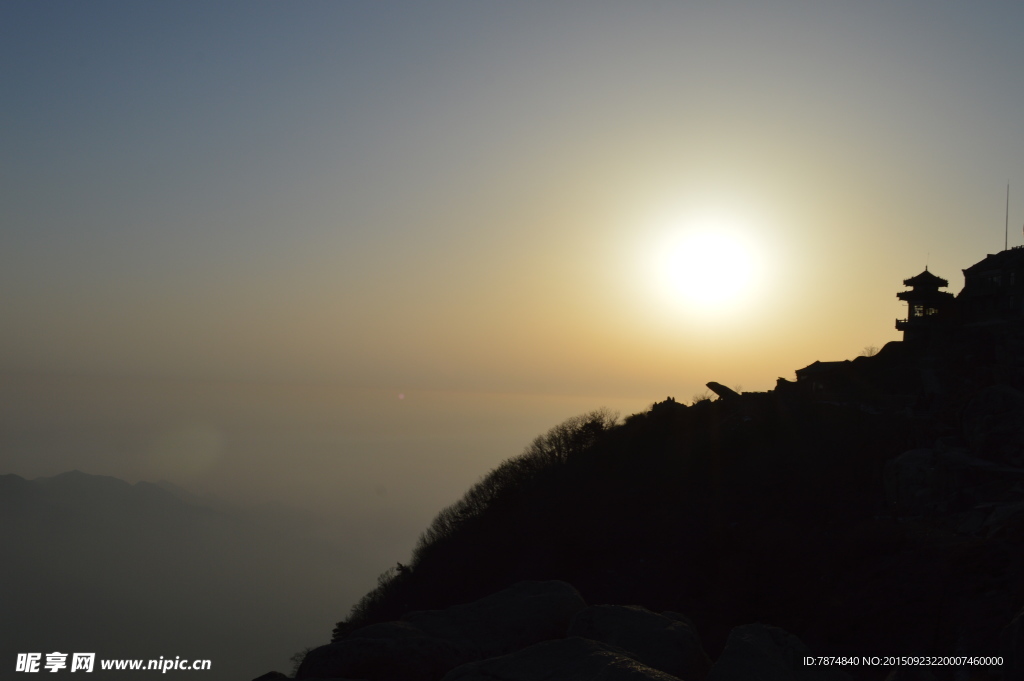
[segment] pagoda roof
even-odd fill
[[[948,287],[949,284],[947,280],[930,273],[927,268],[923,272],[913,277],[904,280],[903,283],[906,286],[929,288]]]
[[[1019,246],[994,254],[989,254],[982,260],[963,270],[964,274],[980,272],[988,270],[997,269],[1011,268],[1015,269],[1024,267],[1024,247]]]
[[[914,290],[899,292],[895,296],[899,299],[907,302],[922,303],[934,303],[943,304],[955,298],[953,294],[948,292],[940,291],[935,288],[918,288]]]

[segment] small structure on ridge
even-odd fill
[[[948,281],[929,272],[926,265],[924,272],[903,281],[904,286],[910,286],[911,290],[897,293],[897,297],[908,303],[908,315],[906,319],[896,321],[896,329],[904,332],[904,341],[916,341],[930,333],[938,326],[949,320],[950,311],[956,299],[953,294],[938,290],[949,286]]]

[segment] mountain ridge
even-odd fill
[[[1020,325],[998,328],[965,328],[886,346],[877,355],[844,362],[816,362],[764,394],[722,390],[723,398],[685,405],[670,398],[617,424],[603,411],[576,417],[540,437],[520,456],[507,460],[439,515],[423,535],[409,564],[392,567],[332,633],[339,646],[366,628],[403,620],[412,611],[431,611],[477,600],[523,580],[559,580],[576,586],[586,602],[642,606],[653,611],[678,611],[691,618],[712,658],[722,656],[736,627],[759,621],[795,634],[819,655],[1022,655],[1019,640],[1007,654],[1007,633],[1024,605],[1024,391]],[[884,673],[860,670],[858,678],[883,679]],[[373,674],[363,674],[372,681],[403,678]],[[937,669],[938,679],[953,678]]]

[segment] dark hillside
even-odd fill
[[[410,613],[474,601],[524,580],[560,580],[575,586],[586,603],[634,605],[689,617],[712,660],[720,655],[732,629],[755,621],[796,634],[817,655],[1016,655],[1024,592],[1024,397],[1017,344],[973,333],[918,344],[892,343],[875,356],[844,362],[815,363],[767,393],[738,394],[718,384],[709,384],[723,398],[684,405],[670,398],[620,423],[602,411],[573,418],[538,438],[523,454],[504,463],[438,516],[422,537],[410,563],[390,569],[334,631],[335,642],[368,625],[399,620]],[[886,669],[862,669],[856,678],[885,678]],[[981,670],[973,678],[1005,678]],[[937,670],[936,679],[952,678],[950,670]]]
[[[810,640],[833,635],[816,624],[843,595],[837,590],[856,566],[856,555],[891,556],[903,549],[902,532],[893,521],[873,521],[884,511],[882,472],[885,461],[910,447],[900,420],[855,409],[769,395],[750,395],[737,402],[702,402],[690,407],[669,400],[614,427],[599,413],[558,428],[589,443],[559,456],[548,448],[555,431],[484,480],[466,499],[487,495],[480,508],[453,508],[440,516],[417,549],[412,565],[397,571],[359,606],[343,629],[397,618],[405,612],[472,600],[520,580],[562,579],[576,586],[588,603],[638,603],[654,610],[675,610],[691,615],[712,651],[721,646],[729,629],[738,622],[763,620],[778,623]],[[894,641],[902,632],[880,632],[883,641]]]

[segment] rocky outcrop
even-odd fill
[[[885,467],[884,479],[886,498],[889,505],[898,515],[922,515],[940,511],[948,500],[951,490],[949,482],[949,470],[936,452],[929,448],[920,448],[905,452],[887,463]]]
[[[676,677],[647,666],[630,657],[625,651],[604,643],[578,637],[568,638],[540,643],[510,654],[464,665],[452,671],[444,677],[443,681],[562,681],[681,681]]]
[[[403,620],[429,636],[453,642],[469,659],[480,659],[510,652],[544,640],[563,637],[574,615],[586,606],[580,594],[568,583],[557,581],[521,582],[477,601],[440,610],[419,611],[406,614]]]
[[[419,611],[406,614],[401,621],[381,623],[357,629],[342,639],[311,651],[300,665],[296,678],[337,677],[365,679],[369,681],[436,681],[453,668],[466,662],[498,656],[545,640],[563,637],[573,616],[586,605],[576,590],[564,581],[522,582],[473,602],[439,610]]]
[[[981,391],[973,397],[963,410],[962,421],[964,436],[972,450],[979,456],[1000,464],[1015,466],[1024,466],[1024,393],[1007,385],[994,385]]]
[[[730,399],[739,398],[740,394],[734,390],[720,383],[713,381],[706,383],[706,387],[713,391],[721,399]]]
[[[812,654],[797,637],[781,629],[758,624],[734,628],[719,660],[712,666],[693,623],[685,616],[671,611],[659,614],[639,606],[603,605],[587,607],[577,591],[564,581],[522,582],[478,600],[443,610],[410,612],[401,620],[365,626],[330,644],[310,651],[300,666],[295,679],[311,681],[322,679],[357,679],[368,681],[696,681],[842,681],[850,678],[836,669],[804,666],[804,658]],[[284,675],[273,671],[255,681],[283,680]]]
[[[1024,481],[1024,469],[997,464],[974,455],[972,451],[962,447],[952,446],[940,440],[935,447],[908,450],[886,463],[884,474],[885,495],[888,509],[897,517],[926,516],[950,526],[962,534],[981,534],[995,536],[1007,528],[1019,526],[1024,502],[1020,502]]]
[[[689,681],[702,681],[707,675],[711,663],[692,624],[684,615],[669,612],[657,614],[639,606],[598,605],[586,608],[577,614],[568,630],[569,636],[578,636],[608,644],[627,651],[633,659],[655,669]]]

